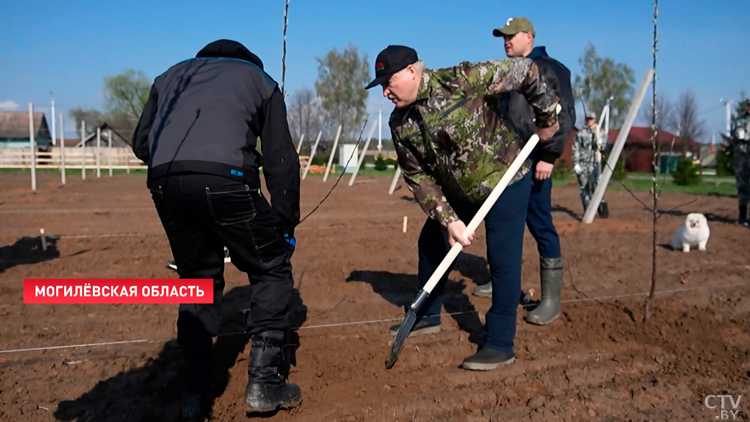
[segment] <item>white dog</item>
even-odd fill
[[[672,239],[670,244],[673,250],[677,250],[682,249],[683,252],[689,252],[691,247],[697,247],[702,251],[706,251],[706,245],[710,236],[710,231],[706,217],[700,213],[689,213],[686,218],[684,225],[679,228]]]

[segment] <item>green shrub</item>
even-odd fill
[[[386,161],[383,156],[379,154],[376,158],[374,163],[375,165],[375,170],[380,171],[384,171],[388,168],[387,167]]]
[[[613,171],[612,175],[612,179],[616,181],[624,181],[627,177],[628,172],[625,170],[623,160],[618,160]],[[604,167],[606,161],[602,157],[602,163]]]
[[[716,157],[716,174],[719,176],[733,176],[734,172],[733,147],[729,144],[720,144],[716,146],[718,149]]]
[[[693,186],[699,184],[701,179],[699,166],[693,163],[692,159],[680,158],[677,162],[675,170],[672,173],[672,177],[675,184],[682,186]]]
[[[327,165],[328,157],[325,156],[321,154],[319,155],[320,151],[316,151],[316,155],[313,157],[311,165],[325,166]]]
[[[567,180],[572,173],[572,169],[568,168],[567,163],[567,159],[562,158],[557,161],[554,167],[552,173],[552,178],[559,180]]]

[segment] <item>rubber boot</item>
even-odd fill
[[[249,379],[245,392],[245,400],[251,412],[267,412],[282,408],[292,408],[301,402],[301,391],[296,384],[286,382],[286,377],[279,372],[282,361],[282,347],[285,343],[286,338],[283,332],[274,330],[268,330],[252,336],[252,344],[248,369]]]
[[[609,216],[609,211],[607,202],[603,199],[601,201],[598,209],[598,213],[601,218],[608,218]]]
[[[541,302],[535,309],[526,315],[525,320],[529,323],[537,325],[546,325],[558,318],[561,314],[560,301],[563,278],[563,262],[562,258],[540,258],[541,282]]]

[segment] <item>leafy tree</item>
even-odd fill
[[[579,61],[583,70],[583,75],[576,75],[574,83],[575,93],[586,101],[587,109],[600,113],[610,98],[610,128],[617,128],[621,126],[633,96],[635,79],[633,69],[626,64],[615,62],[613,58],[606,57],[602,58],[597,53],[594,46],[589,43]]]
[[[321,104],[334,127],[342,125],[342,139],[353,139],[359,132],[366,111],[365,101],[367,97],[367,92],[364,88],[370,80],[370,68],[366,54],[360,55],[355,46],[350,45],[342,52],[332,48],[323,58],[318,58],[318,79],[315,84],[317,94],[321,99]]]

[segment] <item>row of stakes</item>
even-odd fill
[[[367,151],[377,125],[373,124],[370,130],[365,144],[362,151],[362,154],[357,163],[357,166],[350,179],[349,186],[353,185],[356,179],[358,172],[362,165]],[[323,182],[327,181],[336,151],[342,128],[339,124],[337,132],[324,175]],[[322,135],[322,131],[319,131],[301,180],[305,180],[309,171]],[[397,185],[398,180],[401,174],[400,166],[396,165],[396,172],[389,188],[389,194],[393,194]],[[297,147],[297,154],[299,154],[303,143],[305,134],[302,134]],[[356,149],[352,151],[352,157],[355,153]]]

